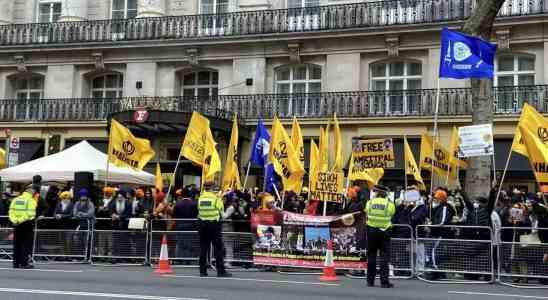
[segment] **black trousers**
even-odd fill
[[[199,227],[200,247],[200,257],[199,261],[200,267],[200,273],[207,273],[207,258],[211,245],[213,245],[213,252],[215,256],[217,272],[219,275],[226,272],[224,265],[224,256],[222,236],[222,226],[221,222],[211,221],[200,221]]]
[[[367,229],[367,254],[368,258],[367,279],[368,283],[374,283],[377,271],[377,255],[380,250],[380,276],[381,284],[389,284],[389,271],[390,249],[390,235],[388,232],[368,226]]]
[[[13,267],[20,267],[28,265],[32,255],[33,242],[34,234],[34,221],[26,221],[14,227],[13,246]]]

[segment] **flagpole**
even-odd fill
[[[406,156],[406,152],[405,150],[406,144],[405,144],[407,140],[406,137],[406,135],[404,135],[404,170],[404,182],[405,188],[404,186],[404,191],[407,190],[408,185],[407,172],[406,173],[408,159]],[[404,193],[404,200],[405,198],[406,197]]]
[[[326,202],[324,198],[323,205],[323,216],[326,216],[327,210],[327,200]]]
[[[496,162],[494,148],[493,151],[492,157],[493,171],[493,181],[496,181]]]
[[[170,194],[173,183],[174,183],[177,170],[180,163],[181,158],[181,154],[179,154],[174,171],[173,172],[167,192],[165,199],[164,197],[164,202],[167,202]],[[203,181],[204,179],[202,177],[202,187],[203,185]]]
[[[512,154],[512,149],[510,149],[510,151],[508,155],[505,167],[503,171],[503,172],[500,183],[499,184],[499,188],[497,194],[497,196],[495,202],[495,208],[498,203],[499,199],[502,189],[503,182],[504,182],[507,170],[508,169]]]
[[[440,79],[438,76],[437,83],[436,101],[435,105],[434,124],[432,142],[432,156],[436,155],[435,154],[435,145],[437,140],[438,132],[438,115],[439,111],[440,93]],[[432,161],[431,166],[431,184],[430,195],[432,195],[434,190],[434,165]],[[432,210],[432,201],[430,201],[430,216],[431,218]]]
[[[246,186],[248,178],[250,171],[251,161],[249,161],[248,164],[246,173],[243,185],[243,190],[247,189],[246,188]]]

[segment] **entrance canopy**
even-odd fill
[[[34,160],[11,168],[5,169],[0,171],[0,175],[3,181],[14,182],[31,182],[34,175],[41,175],[43,182],[63,182],[74,181],[74,172],[90,172],[94,174],[94,181],[105,181],[107,163],[107,155],[101,152],[92,146],[86,141],[83,141],[61,152]],[[143,185],[154,185],[154,175],[141,171],[119,167],[110,164],[109,169],[108,182],[117,183],[123,183]]]

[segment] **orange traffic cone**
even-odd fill
[[[327,243],[327,247],[323,273],[320,277],[320,281],[324,281],[329,282],[338,281],[339,279],[337,278],[334,266],[333,249],[333,243],[330,239]]]
[[[161,249],[158,268],[156,269],[154,273],[157,274],[172,274],[174,273],[171,267],[168,256],[168,248],[167,239],[165,235],[164,235],[162,239],[161,245]]]

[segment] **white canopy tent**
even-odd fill
[[[0,170],[0,175],[3,181],[12,182],[31,182],[34,175],[41,175],[43,182],[61,182],[74,181],[74,172],[90,172],[94,174],[94,181],[104,181],[106,176],[107,160],[107,155],[101,152],[92,146],[86,141],[83,141],[61,152],[34,160],[8,169]],[[143,185],[154,185],[154,175],[143,171],[134,170],[129,168],[118,167],[110,164],[109,169],[108,182],[117,183],[123,183]]]

